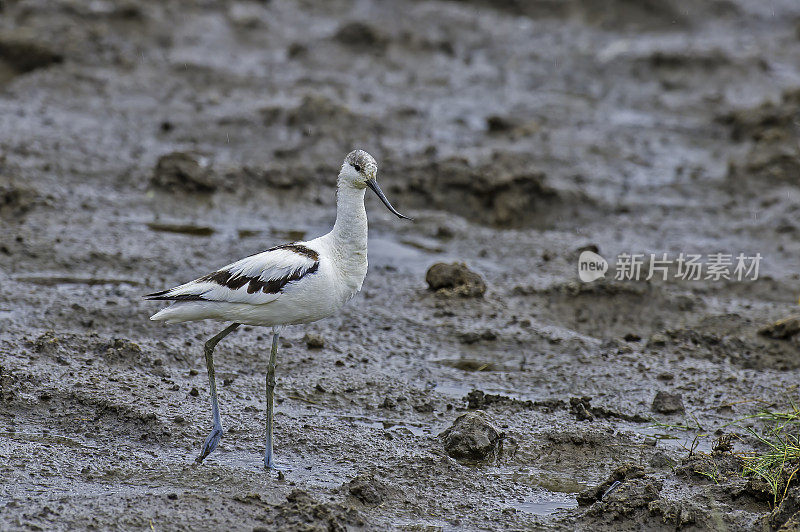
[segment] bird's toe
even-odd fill
[[[203,447],[200,454],[196,459],[196,463],[202,463],[203,460],[216,449],[223,434],[221,427],[217,428],[215,427],[207,437],[205,440]]]

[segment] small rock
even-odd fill
[[[218,185],[213,179],[207,161],[190,153],[180,152],[174,152],[160,157],[150,181],[152,186],[172,192],[196,192],[207,193],[215,191]]]
[[[199,392],[197,388],[195,387],[194,387],[190,390],[189,394],[190,396],[195,397],[199,396]]]
[[[384,483],[376,479],[371,475],[360,475],[349,482],[348,487],[349,493],[357,499],[366,504],[373,505],[381,504],[384,500],[387,494],[388,490]]]
[[[320,349],[324,347],[325,343],[324,339],[321,335],[313,333],[306,333],[303,339],[308,349]]]
[[[800,316],[790,316],[763,327],[758,330],[758,334],[773,339],[788,339],[800,332]]]
[[[460,460],[481,461],[491,458],[496,454],[502,435],[489,423],[481,412],[470,412],[460,416],[454,421],[453,425],[440,434],[443,441],[445,450],[450,457]]]
[[[382,51],[388,46],[388,38],[372,26],[364,22],[358,21],[352,21],[344,24],[340,27],[334,36],[334,40],[338,41],[341,44],[353,48],[358,48],[376,51]]]
[[[429,268],[426,274],[426,281],[431,289],[442,295],[466,297],[482,297],[486,291],[486,285],[481,276],[468,269],[465,263],[454,263],[450,264],[440,263],[436,263]]]
[[[652,405],[652,410],[658,413],[667,414],[684,413],[685,409],[682,400],[682,394],[672,394],[662,391],[658,391],[654,399]]]

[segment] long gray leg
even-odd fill
[[[274,330],[266,381],[267,408],[266,421],[266,445],[264,462],[266,469],[277,469],[273,457],[273,409],[274,391],[276,383],[275,378],[276,361],[279,337],[279,332]]]
[[[207,369],[210,385],[210,394],[212,406],[212,413],[213,427],[211,432],[205,440],[203,447],[200,454],[196,459],[196,462],[200,463],[212,452],[216,449],[223,433],[220,417],[215,379],[215,372],[213,360],[213,352],[216,346],[221,340],[240,326],[240,323],[233,323],[215,336],[210,339],[206,342],[204,347]]]

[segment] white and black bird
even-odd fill
[[[209,377],[213,427],[196,460],[200,462],[215,450],[223,433],[219,412],[213,358],[213,351],[218,342],[242,324],[273,327],[273,336],[266,383],[267,403],[265,467],[276,468],[273,456],[273,401],[275,382],[274,376],[279,335],[282,326],[312,322],[331,316],[360,291],[367,272],[367,248],[368,226],[364,202],[366,187],[371,188],[391,212],[401,218],[410,219],[397,211],[386,198],[376,181],[377,164],[374,158],[363,150],[354,150],[346,156],[337,179],[337,215],[333,229],[327,234],[309,241],[280,245],[230,264],[218,270],[176,287],[144,296],[146,299],[172,301],[172,305],[151,316],[151,320],[175,323],[209,319],[233,323],[205,343],[205,357]]]

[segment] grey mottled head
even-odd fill
[[[408,217],[398,212],[390,203],[381,190],[376,181],[377,171],[377,163],[373,157],[364,150],[356,149],[346,156],[339,174],[339,186],[351,186],[358,189],[371,188],[390,211],[399,217],[411,220]]]
[[[365,177],[374,179],[376,177],[377,169],[377,163],[373,157],[364,150],[357,149],[350,152],[345,158],[344,164],[349,165],[357,172]]]

